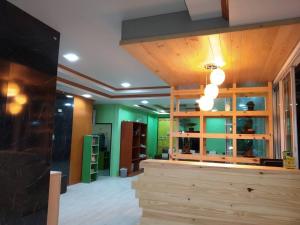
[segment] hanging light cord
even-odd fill
[[[214,53],[211,42],[210,37],[209,35],[208,37],[209,43],[212,54],[214,60],[216,60],[215,57]]]

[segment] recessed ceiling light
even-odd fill
[[[161,110],[158,112],[162,113],[165,113],[165,110]]]
[[[73,96],[71,95],[66,95],[67,98],[73,98]]]
[[[141,107],[139,105],[135,104],[133,105],[136,107]]]
[[[65,103],[64,105],[69,107],[73,105],[70,103]]]
[[[91,98],[93,96],[89,94],[83,94],[82,96],[86,98]]]
[[[79,60],[79,56],[73,53],[66,53],[68,54],[64,54],[63,57],[69,61],[71,62],[75,62]]]
[[[124,82],[120,84],[125,88],[127,88],[131,86],[131,84],[127,82]]]
[[[142,100],[141,103],[143,104],[147,104],[150,103],[146,100]]]

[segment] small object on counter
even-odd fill
[[[287,169],[294,169],[296,168],[295,161],[295,157],[292,156],[292,152],[286,151],[284,151],[283,154],[283,167]]]

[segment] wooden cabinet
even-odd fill
[[[144,171],[139,166],[141,160],[147,159],[147,149],[146,145],[147,133],[147,125],[142,123],[135,122],[131,122],[123,121],[121,125],[121,130],[120,163],[120,168],[127,168],[128,172],[128,176],[135,175]]]

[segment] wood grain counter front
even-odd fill
[[[205,225],[300,225],[300,170],[289,170],[281,168],[256,166],[195,162],[168,161],[158,160],[146,160],[141,164],[145,171],[143,175],[139,176],[138,180],[133,183],[133,187],[137,190],[137,195],[140,205],[143,209],[143,214],[140,225],[194,225],[198,224]]]

